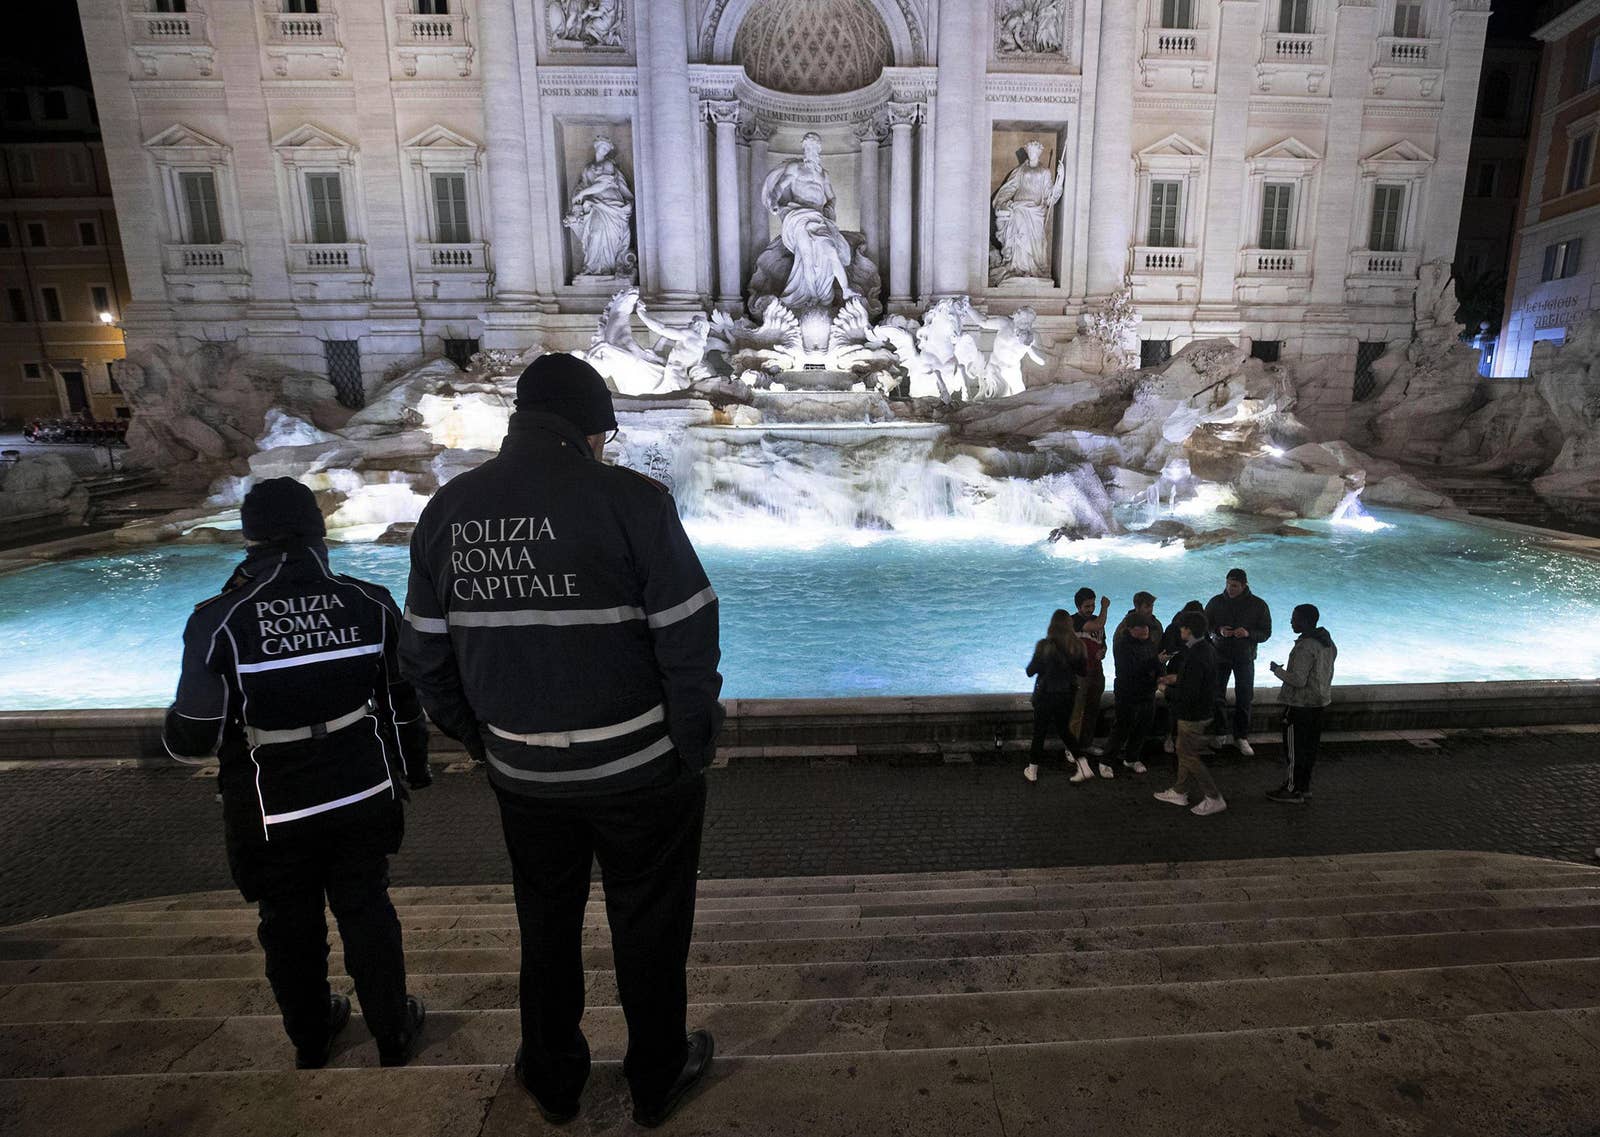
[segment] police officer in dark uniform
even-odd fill
[[[349,998],[329,991],[324,897],[338,922],[346,963],[384,1066],[405,1065],[416,1051],[425,1013],[420,999],[407,995],[400,924],[388,896],[388,856],[400,848],[406,789],[428,786],[427,733],[419,705],[399,666],[399,610],[384,588],[328,570],[323,520],[310,489],[280,477],[254,486],[240,510],[249,552],[220,595],[197,606],[185,629],[183,662],[177,697],[165,719],[164,744],[176,758],[217,754],[230,871],[244,898],[258,904],[266,970],[300,1069],[323,1067],[351,1012]]]
[[[607,434],[618,426],[605,382],[588,364],[569,355],[549,353],[521,374],[510,429],[498,457],[446,484],[425,509],[412,539],[410,579],[402,638],[405,669],[434,723],[488,763],[510,856],[522,943],[520,1077],[546,1120],[559,1123],[575,1117],[591,1063],[580,1022],[584,1005],[582,923],[595,859],[600,867],[629,1044],[624,1064],[638,1123],[652,1128],[664,1121],[710,1067],[714,1041],[704,1029],[686,1035],[686,975],[706,789],[703,777],[721,722],[717,600],[664,485],[601,460]]]

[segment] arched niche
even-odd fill
[[[889,34],[893,47],[893,67],[920,66],[927,64],[927,35],[913,0],[865,0],[876,10]],[[744,19],[761,0],[711,0],[701,24],[698,44],[700,61],[709,63],[728,64],[734,62],[734,45]],[[794,3],[804,5],[814,0],[790,0]]]

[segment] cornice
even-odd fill
[[[460,99],[482,100],[483,95],[483,84],[477,80],[407,80],[394,82],[391,86],[392,97],[397,101],[408,100]]]
[[[1534,31],[1534,37],[1544,42],[1553,42],[1570,36],[1582,26],[1600,15],[1600,0],[1580,0],[1582,1]]]
[[[221,79],[187,80],[157,79],[130,80],[130,87],[136,99],[143,101],[217,101],[225,98],[225,85]]]
[[[356,96],[356,86],[354,81],[349,79],[264,79],[261,83],[263,94],[272,99],[307,97],[327,97],[353,100]]]

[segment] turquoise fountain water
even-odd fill
[[[1049,544],[1035,530],[933,526],[914,532],[809,537],[789,528],[691,526],[721,603],[727,697],[920,695],[1027,690],[1023,667],[1053,608],[1069,606],[1073,590],[1085,584],[1111,596],[1118,616],[1139,588],[1159,595],[1158,615],[1167,620],[1187,599],[1209,599],[1232,564],[1247,566],[1254,587],[1273,607],[1276,629],[1261,662],[1285,659],[1292,639],[1287,620],[1294,603],[1315,602],[1340,646],[1338,679],[1342,684],[1600,677],[1600,564],[1549,550],[1533,540],[1455,521],[1380,512],[1383,530],[1305,523],[1312,537],[1262,537],[1196,552],[1129,537]],[[193,604],[215,593],[239,557],[237,548],[174,546],[116,556],[45,565],[0,578],[0,709],[163,706],[175,685],[182,627]],[[408,556],[403,548],[354,544],[334,549],[335,567],[385,584],[402,596]]]

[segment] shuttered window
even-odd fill
[[[1369,250],[1388,252],[1400,251],[1405,193],[1405,186],[1380,186],[1375,188],[1369,244]]]
[[[432,184],[436,223],[437,242],[444,244],[464,244],[472,241],[467,207],[465,174],[433,174]]]
[[[311,222],[311,242],[315,244],[344,244],[347,240],[347,234],[340,176],[334,173],[310,173],[305,176],[307,197]]]
[[[219,210],[215,178],[211,172],[180,174],[180,180],[188,225],[187,242],[191,244],[219,244],[224,240]]]
[[[1268,183],[1264,187],[1260,237],[1260,248],[1278,250],[1292,248],[1292,209],[1294,185],[1285,183]]]
[[[1178,247],[1181,243],[1180,220],[1180,210],[1182,183],[1175,181],[1156,181],[1151,184],[1151,200],[1148,245],[1155,247]]]

